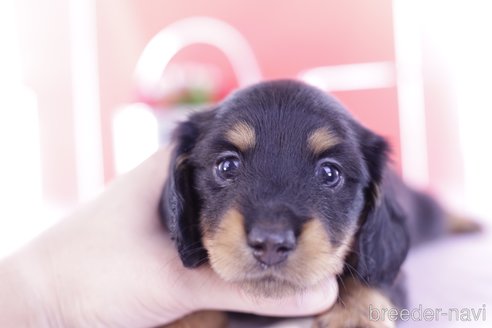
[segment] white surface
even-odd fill
[[[90,199],[104,187],[104,172],[101,121],[99,85],[99,78],[96,21],[96,5],[95,0],[69,0],[70,39],[73,107],[76,165],[78,200],[83,201]]]
[[[397,74],[400,139],[401,141],[402,173],[404,180],[418,187],[424,188],[428,186],[429,178],[428,166],[427,139],[425,112],[424,89],[422,71],[422,59],[421,40],[419,20],[422,2],[402,0],[393,0],[395,54],[396,68]]]
[[[261,80],[261,72],[253,52],[248,42],[241,33],[232,26],[223,21],[209,17],[189,17],[170,24],[153,37],[146,46],[138,61],[135,72],[137,82],[142,92],[148,96],[159,94],[161,76],[172,58],[182,49],[193,44],[204,44],[213,46],[222,51],[229,61],[237,77],[240,86],[245,86]]]
[[[470,236],[456,236],[447,238],[416,250],[411,253],[404,266],[408,276],[408,287],[410,299],[410,309],[417,307],[422,304],[423,308],[440,308],[444,311],[454,308],[465,311],[473,309],[477,311],[485,306],[486,321],[482,317],[477,321],[468,322],[453,320],[449,320],[444,316],[439,321],[423,322],[409,322],[401,327],[492,327],[492,234],[490,229],[483,234]]]
[[[121,174],[129,171],[137,166],[157,150],[159,145],[158,126],[157,120],[151,109],[147,105],[140,103],[134,103],[118,109],[114,115],[112,127],[113,131],[114,153],[115,166],[117,174]]]
[[[395,75],[394,64],[391,62],[369,62],[367,63],[360,63],[341,65],[318,67],[303,71],[297,76],[302,80],[307,83],[329,92],[337,91],[360,90],[395,87]]]

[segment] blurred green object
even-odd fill
[[[193,88],[192,86],[192,88],[185,90],[182,95],[178,100],[177,104],[194,104],[192,105],[207,103],[211,102],[213,97],[210,91],[203,88]]]

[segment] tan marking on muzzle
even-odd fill
[[[340,246],[334,246],[331,242],[326,229],[320,219],[314,218],[305,224],[297,242],[297,247],[295,251],[288,260],[287,275],[295,279],[298,284],[305,287],[312,286],[320,282],[328,276],[340,274],[343,270],[345,263],[345,258],[350,248],[350,242],[352,238],[352,233],[349,233],[344,239]]]
[[[240,280],[243,265],[247,262],[252,262],[253,259],[246,240],[246,235],[244,229],[244,216],[236,209],[231,207],[222,218],[221,222],[216,230],[212,232],[206,227],[202,227],[204,236],[203,241],[204,245],[208,252],[210,263],[213,269],[226,281],[233,281]]]
[[[292,294],[313,286],[321,282],[329,276],[339,274],[344,270],[345,257],[349,250],[353,232],[348,233],[343,243],[337,247],[332,244],[323,224],[319,219],[313,218],[305,224],[297,240],[297,246],[284,263],[266,270],[262,268],[254,257],[248,244],[244,224],[244,217],[236,208],[232,207],[224,214],[218,227],[212,231],[209,227],[202,225],[203,236],[203,243],[208,252],[210,263],[215,272],[225,280],[238,283],[248,292],[255,294],[273,297]],[[273,277],[270,281],[257,280],[266,272],[270,272]]]

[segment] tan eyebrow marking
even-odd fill
[[[339,138],[331,131],[326,128],[319,128],[309,135],[308,140],[308,147],[312,150],[314,154],[319,154],[340,143]]]
[[[254,148],[256,141],[256,134],[254,129],[248,124],[244,122],[240,121],[233,126],[226,134],[226,139],[237,147],[239,150],[244,151]]]

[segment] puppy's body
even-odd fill
[[[398,275],[412,241],[419,242],[442,232],[444,213],[432,199],[405,186],[387,166],[388,147],[385,140],[362,126],[335,100],[319,90],[296,81],[275,81],[262,83],[239,91],[210,111],[195,114],[177,128],[175,138],[176,146],[170,176],[163,193],[161,211],[163,221],[174,239],[185,267],[194,267],[208,262],[223,279],[239,284],[248,292],[275,297],[300,292],[317,284],[330,275],[339,275],[341,283],[340,300],[332,311],[319,317],[315,322],[318,327],[389,327],[395,322],[374,322],[369,320],[368,306],[384,308],[403,304],[402,287]]]

